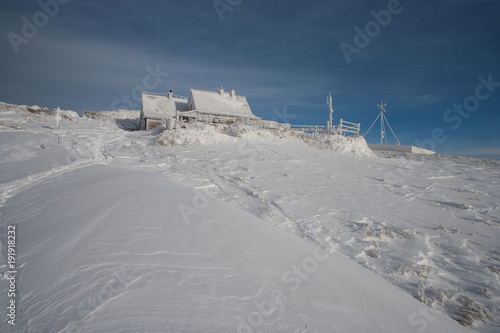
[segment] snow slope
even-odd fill
[[[4,117],[21,130],[10,127],[0,131],[0,164],[9,166],[0,173],[1,244],[0,274],[6,271],[6,226],[17,225],[18,311],[17,331],[24,332],[455,332],[472,332],[455,321],[459,320],[483,332],[498,331],[499,259],[498,165],[475,160],[437,159],[409,159],[403,156],[365,157],[314,148],[291,136],[236,131],[222,140],[203,145],[166,147],[155,145],[155,132],[125,132],[113,121],[83,119],[63,120],[61,130],[56,131],[51,116],[29,122],[13,113]],[[0,332],[14,331],[5,318],[0,324]],[[0,293],[0,304],[7,304],[7,293]],[[7,290],[6,273],[0,290]]]
[[[66,173],[62,182],[55,178],[50,178],[17,195],[8,202],[4,211],[4,223],[17,225],[20,269],[19,289],[21,293],[22,317],[17,324],[27,331],[80,332],[152,332],[157,331],[216,332],[245,331],[256,329],[272,332],[314,331],[319,332],[370,331],[406,331],[412,328],[407,318],[421,319],[423,307],[408,295],[350,260],[317,250],[313,244],[278,229],[226,203],[200,196],[198,206],[194,189],[170,181],[156,172],[142,172],[113,167],[91,166]],[[453,326],[441,315],[429,314],[438,318],[432,327],[441,332],[456,332],[458,324]],[[183,219],[182,204],[201,211]],[[295,273],[294,267],[303,267]]]

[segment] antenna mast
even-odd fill
[[[327,98],[327,104],[329,108],[329,119],[327,128],[329,133],[332,133],[333,131],[333,119],[332,115],[333,113],[332,100],[331,91],[329,95]]]
[[[388,112],[385,110],[385,106],[387,106],[387,103],[383,103],[382,99],[380,103],[376,105],[380,108],[380,112],[379,114],[373,123],[368,130],[364,135],[364,137],[366,136],[378,119],[380,116],[381,126],[381,131],[380,144],[383,145],[383,141],[385,137],[385,142],[387,145],[387,138],[385,128],[385,124],[387,124],[392,133],[396,139],[397,140],[397,144],[400,145],[400,141],[399,140],[392,129],[384,113],[384,112]]]
[[[381,99],[381,103],[376,105],[380,108],[381,127],[381,134],[380,143],[382,146],[384,137],[386,138],[386,145],[387,143],[387,138],[385,134],[384,117],[385,119],[384,112],[386,112],[384,106],[388,105],[386,103],[384,104]]]

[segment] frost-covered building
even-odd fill
[[[148,92],[142,93],[142,101],[140,117],[141,130],[148,130],[153,128],[162,124],[165,119],[176,117],[177,111],[183,112],[188,110],[188,100],[186,97],[174,95],[171,90],[168,94],[164,94]]]
[[[214,92],[191,89],[189,99],[185,97],[173,95],[172,90],[168,94],[148,93],[143,93],[142,97],[141,118],[141,129],[147,130],[162,124],[166,120],[174,118],[180,121],[200,121],[214,123],[227,123],[242,122],[270,128],[277,128],[279,123],[272,121],[267,121],[255,116],[252,112],[245,96],[237,96],[234,89],[229,92],[225,92],[221,86],[216,93]]]
[[[233,88],[229,93],[223,91],[225,90],[221,86],[217,92],[212,92],[192,89],[189,100],[188,107],[190,113],[199,117],[215,117],[232,119],[235,118],[244,118],[257,119],[257,117],[253,114],[245,96],[237,96]]]

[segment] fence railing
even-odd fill
[[[290,129],[295,130],[302,131],[308,133],[314,133],[323,132],[327,132],[327,126],[311,125],[290,125]]]
[[[343,135],[345,133],[350,133],[355,134],[359,136],[360,128],[360,123],[354,123],[345,121],[342,119],[340,119],[340,122],[338,127],[338,131],[340,135]]]
[[[173,94],[172,96],[173,98],[182,99],[187,101],[188,99],[189,98],[184,96],[178,95]]]
[[[163,96],[168,97],[168,93],[149,92],[148,92],[143,92],[143,94],[158,96]],[[184,96],[172,94],[172,96],[173,98],[182,99],[187,101],[188,99],[189,98]]]
[[[326,126],[314,125],[290,125],[292,129],[293,128],[326,128]]]
[[[359,136],[360,128],[360,123],[354,123],[350,122],[340,119],[340,122],[338,126],[332,126],[331,133],[334,134],[344,135],[348,133],[354,134]],[[300,130],[307,132],[323,132],[328,133],[329,131],[328,126],[310,125],[290,125],[291,129]]]

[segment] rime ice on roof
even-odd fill
[[[197,111],[201,113],[207,113],[215,115],[220,115],[236,117],[255,118],[245,97],[243,96],[237,96],[234,89],[229,93],[225,92],[221,86],[217,92],[213,92],[191,89],[191,93],[189,101],[189,110]]]
[[[262,121],[253,114],[245,97],[236,95],[234,88],[229,92],[224,92],[223,87],[219,87],[218,91],[214,92],[191,89],[189,100],[185,97],[173,95],[172,90],[167,94],[162,94],[145,92],[142,96],[141,119],[141,129],[150,129],[163,123],[167,119],[176,117],[176,112],[182,118],[205,120],[205,118],[214,119],[224,119],[224,121],[233,121],[236,119],[246,119],[252,121],[261,121],[262,126],[269,126],[276,127],[278,123]]]
[[[173,95],[172,90],[167,94],[162,94],[146,92],[142,94],[142,102],[140,120],[141,118],[141,129],[149,129],[161,124],[164,119],[175,117],[177,111],[188,111],[188,102],[187,98]]]

